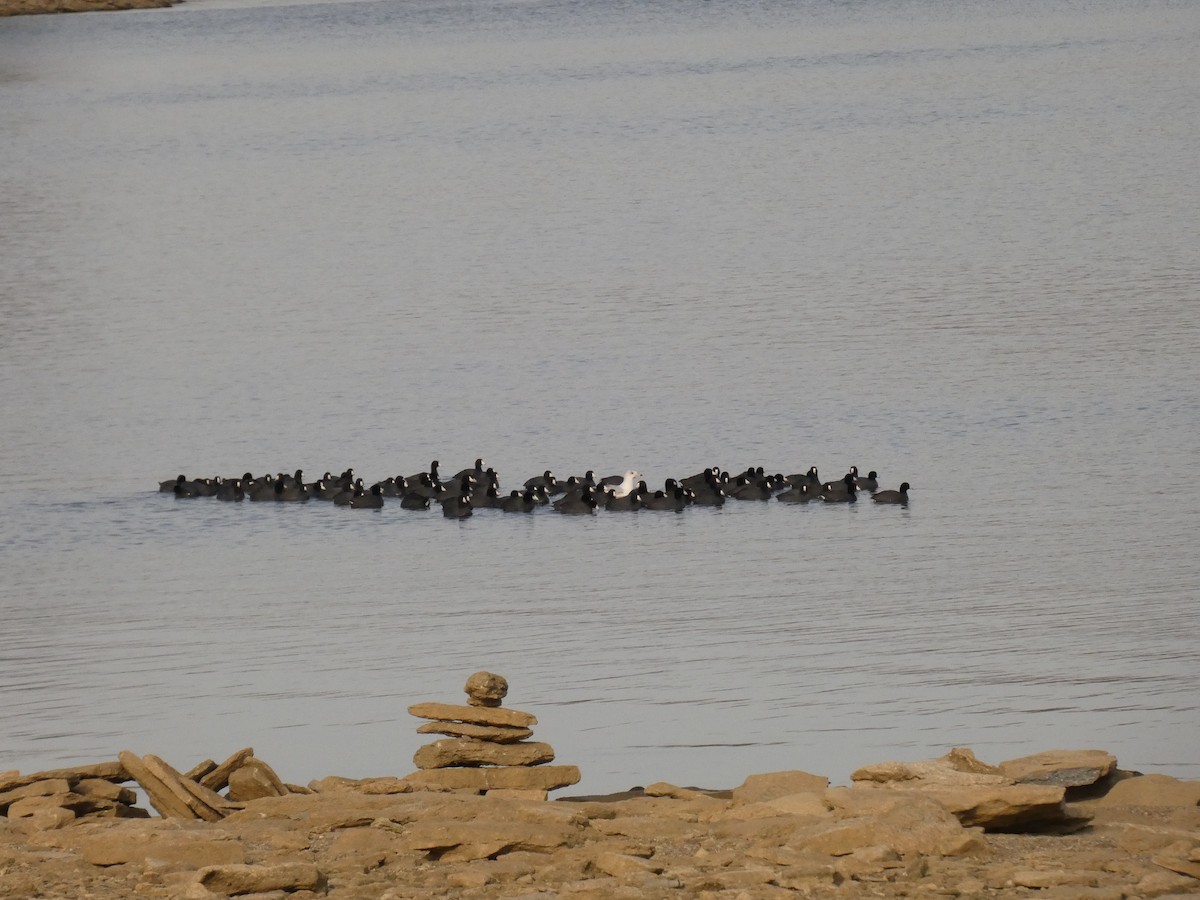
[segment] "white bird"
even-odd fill
[[[634,470],[625,471],[624,476],[610,476],[603,479],[603,484],[611,490],[611,496],[615,498],[624,497],[633,491],[642,477],[641,473]]]

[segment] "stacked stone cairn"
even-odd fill
[[[253,748],[246,747],[219,764],[207,759],[186,772],[180,772],[156,755],[139,756],[126,749],[113,761],[21,775],[17,771],[0,773],[0,815],[12,819],[29,819],[32,827],[40,830],[57,828],[81,818],[149,818],[150,812],[137,806],[138,793],[126,784],[137,783],[151,805],[162,817],[216,822],[254,798],[313,792],[307,787],[283,784],[269,765],[253,756]]]
[[[538,719],[529,713],[500,706],[508,691],[508,684],[504,676],[482,671],[469,676],[465,688],[469,701],[466,706],[431,702],[418,703],[407,708],[411,715],[431,721],[417,729],[418,734],[439,734],[449,736],[421,747],[413,757],[418,770],[403,780],[418,789],[438,789],[533,799],[546,799],[548,791],[578,783],[581,774],[575,765],[546,765],[556,757],[550,744],[528,740]]]

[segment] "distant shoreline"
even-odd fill
[[[30,15],[75,12],[109,11],[133,9],[160,8],[173,6],[176,0],[0,0],[0,16]]]

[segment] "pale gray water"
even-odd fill
[[[1200,55],[1200,8],[1189,2],[495,2],[194,3],[170,10],[0,20],[0,561],[0,770],[96,761],[127,747],[186,765],[251,744],[288,779],[406,773],[419,742],[407,704],[460,698],[466,675],[485,667],[510,678],[510,703],[540,716],[536,735],[585,772],[579,790],[612,790],[663,779],[728,787],[752,772],[798,767],[844,781],[858,764],[970,746],[991,762],[1052,747],[1105,747],[1129,767],[1200,778],[1196,629],[1200,435]],[[655,483],[714,464],[840,475],[850,463],[914,485],[911,507],[790,508],[778,503],[594,518],[477,516],[464,523],[404,511],[178,500],[152,492],[166,477],[353,466],[369,478],[423,470],[435,456],[450,473],[483,456],[509,488],[533,473],[642,470]]]

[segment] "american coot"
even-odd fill
[[[857,485],[858,489],[868,491],[873,493],[878,490],[878,483],[877,472],[872,469],[866,477],[860,476],[857,479]]]
[[[523,486],[527,488],[539,487],[544,488],[549,492],[555,489],[558,483],[557,479],[550,470],[546,470],[542,475],[533,477],[525,481]]]
[[[821,484],[818,471],[816,466],[812,466],[806,473],[799,473],[786,476],[785,479],[788,483],[794,486],[805,484],[809,485],[811,490],[819,490]]]
[[[351,497],[349,505],[351,508],[366,509],[381,509],[384,504],[384,498],[382,494],[382,487],[378,484],[374,484],[369,491],[358,493]]]
[[[817,495],[808,483],[793,486],[793,487],[776,495],[776,500],[780,502],[791,503],[807,503],[813,500]]]
[[[824,486],[831,489],[833,485],[841,485],[841,489],[823,490],[820,496],[823,501],[829,503],[851,503],[856,502],[856,486],[854,476],[848,474],[840,481]]]
[[[523,491],[513,489],[508,496],[501,499],[497,505],[503,512],[532,513],[538,504],[535,494],[536,488],[528,488]]]
[[[557,512],[570,515],[584,515],[593,513],[598,504],[595,494],[595,489],[590,486],[580,486],[579,489],[567,492],[564,496],[553,502],[552,506]]]
[[[473,512],[473,508],[469,496],[464,496],[460,495],[447,498],[441,501],[443,516],[447,518],[465,518],[471,516]]]
[[[898,490],[888,490],[880,491],[874,494],[872,499],[877,503],[898,504],[908,504],[908,493],[911,485],[907,482],[903,482]]]
[[[648,492],[648,487],[643,479],[629,492],[619,496],[614,492],[607,495],[605,502],[605,509],[611,511],[636,511],[642,507],[644,499]]]
[[[188,481],[184,474],[179,474],[176,478],[166,481],[159,482],[159,492],[169,493],[174,492],[177,485],[183,485]]]
[[[649,510],[681,512],[688,504],[687,490],[680,485],[669,479],[665,490],[657,491],[652,495],[646,497],[643,502],[644,508]]]

